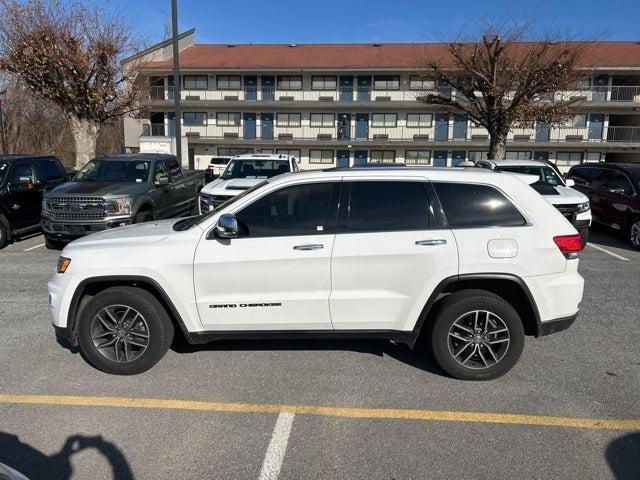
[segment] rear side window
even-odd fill
[[[65,173],[60,167],[58,163],[54,159],[50,158],[39,158],[35,161],[37,161],[39,167],[44,176],[44,179],[48,181],[55,180],[59,180],[64,179]]]
[[[180,166],[176,159],[168,159],[166,162],[167,166],[170,171],[171,175],[173,181],[176,181],[182,178],[183,174]]]
[[[526,225],[526,220],[510,201],[499,191],[494,187],[483,185],[456,183],[434,183],[433,185],[444,210],[447,221],[450,228],[471,228],[500,226],[504,227],[521,226]]]
[[[350,183],[350,199],[347,231],[356,232],[425,230],[429,228],[430,206],[423,182],[381,181],[364,181]]]

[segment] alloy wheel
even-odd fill
[[[466,368],[481,370],[493,367],[503,359],[509,349],[510,339],[510,334],[505,322],[497,315],[487,310],[475,310],[466,313],[457,318],[450,327],[448,334],[448,348],[451,355],[456,362]]]
[[[110,305],[99,311],[93,319],[91,329],[91,338],[95,347],[102,356],[114,362],[127,363],[134,361],[144,354],[149,345],[150,332],[147,322],[143,316],[133,308],[125,305]]]
[[[635,248],[640,248],[640,220],[636,220],[631,226],[630,231],[630,240],[632,244]]]

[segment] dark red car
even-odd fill
[[[636,249],[640,249],[640,164],[587,163],[571,167],[567,177],[575,180],[575,188],[589,197],[593,220],[625,233],[631,244]]]

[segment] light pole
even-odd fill
[[[4,121],[2,109],[2,96],[6,94],[6,89],[5,89],[1,91],[0,92],[0,133],[2,149],[2,154],[5,155],[7,154],[6,149],[6,143],[5,134]]]
[[[178,34],[177,11],[177,0],[171,0],[172,16],[172,29],[173,51],[174,102],[175,117],[174,121],[175,125],[176,147],[176,155],[179,161],[182,166],[181,121],[181,113],[180,102],[181,98],[179,64],[179,43]]]

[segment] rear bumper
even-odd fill
[[[569,316],[542,322],[539,328],[538,336],[544,336],[563,331],[569,328],[575,321],[578,315],[578,312],[573,315]]]

